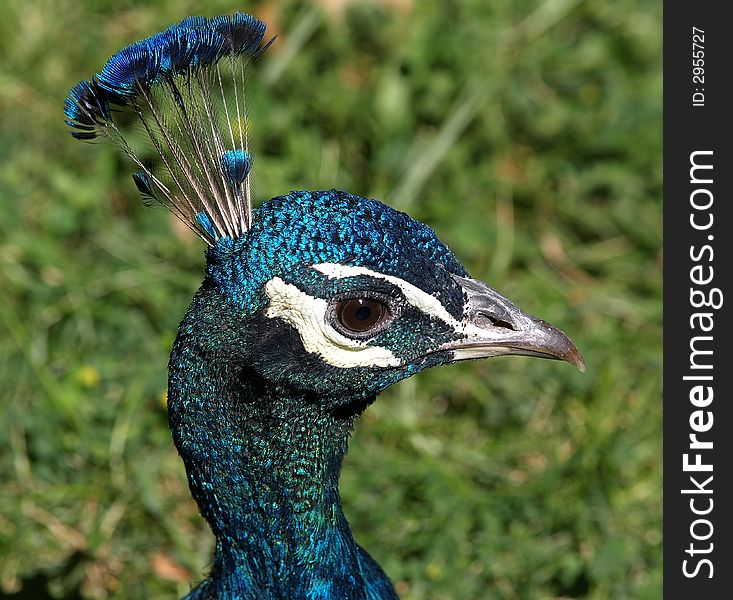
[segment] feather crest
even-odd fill
[[[250,181],[252,161],[248,138],[249,123],[244,94],[245,63],[261,54],[275,38],[264,44],[265,24],[249,15],[237,13],[209,18],[197,16],[189,17],[157,34],[129,45],[110,57],[98,74],[71,89],[64,106],[65,121],[72,129],[71,136],[87,141],[99,136],[111,140],[141,169],[132,176],[143,197],[162,203],[211,246],[222,237],[237,238],[250,228],[252,215]],[[161,173],[154,172],[130,145],[116,123],[111,106],[132,111],[142,124],[161,160]]]

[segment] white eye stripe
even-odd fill
[[[402,292],[407,302],[427,315],[435,317],[446,323],[457,335],[470,337],[472,336],[485,337],[486,331],[470,322],[457,320],[445,308],[438,299],[403,279],[371,270],[365,267],[343,265],[335,263],[320,263],[312,267],[332,279],[336,279],[364,275],[384,280],[398,287]]]
[[[321,263],[311,267],[333,279],[337,279],[365,275],[384,280],[398,287],[410,304],[424,313],[442,320],[457,332],[464,331],[464,325],[448,312],[438,299],[408,282],[397,277],[384,274],[359,266],[350,266],[333,263]]]
[[[297,330],[306,351],[317,355],[330,365],[342,368],[365,367],[390,367],[402,365],[401,361],[387,348],[367,345],[364,341],[351,339],[337,332],[327,323],[326,314],[328,303],[324,299],[312,297],[293,285],[286,283],[278,276],[265,283],[265,290],[270,302],[265,314],[269,318],[280,318]]]

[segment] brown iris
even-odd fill
[[[368,331],[378,325],[382,323],[387,314],[387,309],[384,304],[376,300],[368,298],[356,298],[344,300],[339,302],[336,308],[336,313],[339,323],[345,328],[350,331],[360,333]]]

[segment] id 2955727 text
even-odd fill
[[[692,102],[694,107],[702,107],[705,103],[705,49],[704,45],[705,41],[705,31],[694,26],[692,28],[692,77],[693,89]]]

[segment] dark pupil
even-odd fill
[[[352,331],[359,332],[363,332],[367,331],[380,323],[385,312],[385,308],[383,304],[375,300],[363,298],[345,300],[339,303],[337,315],[340,323],[346,328]]]

